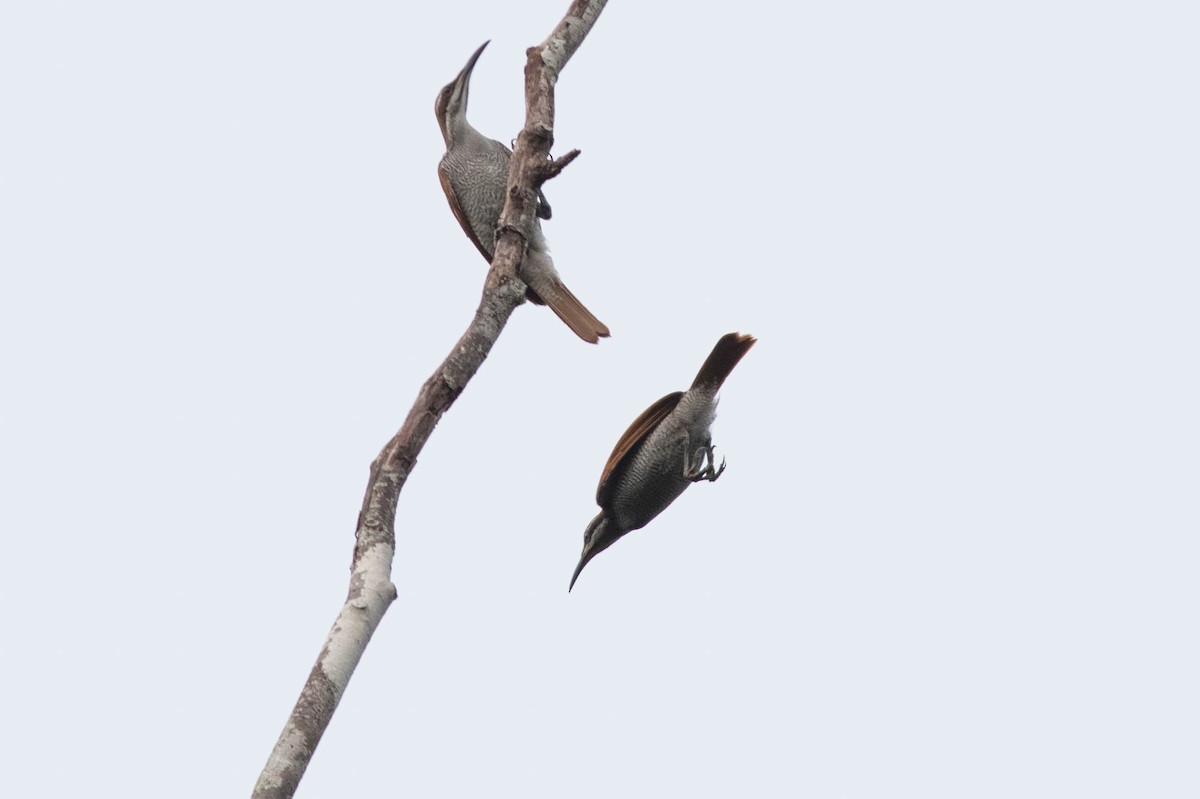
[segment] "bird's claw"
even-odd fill
[[[722,474],[726,467],[726,463],[724,457],[719,468],[714,468],[713,446],[709,445],[695,449],[694,460],[690,463],[685,450],[685,458],[683,474],[686,479],[692,482],[708,481],[713,482]]]
[[[711,481],[715,481],[724,471],[726,467],[726,461],[723,456],[722,462],[719,468],[712,475],[709,479]],[[711,468],[711,462],[710,465]]]
[[[536,216],[541,219],[549,221],[552,217],[552,209],[545,196],[542,189],[537,190],[537,197]]]

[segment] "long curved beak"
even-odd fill
[[[435,114],[448,150],[452,147],[454,131],[458,130],[465,120],[468,98],[470,77],[479,57],[491,40],[484,42],[472,55],[453,81],[445,85],[439,93],[435,105]]]
[[[568,591],[570,592],[583,569],[595,556],[609,547],[627,531],[618,532],[614,535],[609,531],[613,523],[608,517],[606,511],[602,508],[600,512],[588,525],[585,531],[583,549],[580,560],[572,577]]]
[[[568,591],[570,592],[583,569],[596,553],[596,551],[589,551],[585,549],[571,579]]]
[[[460,103],[465,110],[470,78],[474,68],[480,56],[486,47],[490,44],[490,40],[487,40],[473,53],[454,81],[455,93],[461,98]]]

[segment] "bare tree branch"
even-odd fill
[[[582,42],[606,4],[606,0],[575,0],[563,19],[543,44],[526,51],[526,124],[518,137],[510,169],[507,202],[499,223],[497,245],[480,304],[470,325],[442,364],[425,383],[402,426],[372,463],[366,492],[358,520],[349,591],[281,735],[255,787],[253,799],[284,799],[292,797],[373,633],[398,592],[390,577],[395,550],[395,516],[399,494],[430,434],[486,358],[515,308],[523,301],[525,285],[516,277],[537,207],[536,194],[545,181],[555,176],[579,154],[576,150],[551,163],[548,156],[553,142],[554,88],[559,73]]]
[[[573,149],[564,155],[552,161],[547,162],[543,168],[542,175],[544,180],[548,180],[558,176],[563,170],[581,154],[581,150]]]

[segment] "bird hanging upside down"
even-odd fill
[[[493,257],[496,229],[505,203],[511,151],[504,144],[481,135],[466,119],[470,79],[474,67],[487,41],[471,57],[455,79],[441,90],[435,104],[435,111],[447,148],[438,168],[440,181],[452,211],[467,236],[490,265]],[[520,277],[528,286],[527,296],[533,303],[546,305],[583,340],[592,343],[610,335],[609,330],[564,285],[555,268],[538,219],[550,219],[550,208],[539,188],[537,213],[520,270]]]
[[[643,527],[664,510],[691,484],[702,480],[715,481],[725,469],[725,462],[715,468],[710,428],[715,416],[716,394],[731,371],[756,342],[753,336],[731,333],[720,338],[687,391],[669,394],[656,402],[640,415],[620,438],[603,471],[597,492],[597,502],[602,510],[585,529],[582,555],[571,580],[569,591],[589,561],[629,532]]]

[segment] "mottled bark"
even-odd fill
[[[522,302],[526,286],[516,277],[537,207],[536,196],[542,184],[558,174],[579,152],[574,150],[556,161],[548,159],[553,140],[554,86],[561,70],[582,42],[605,5],[607,0],[575,0],[561,22],[543,43],[526,51],[526,124],[517,139],[509,177],[507,202],[500,221],[494,258],[485,283],[482,299],[470,326],[423,387],[402,426],[372,463],[367,488],[359,516],[348,594],[296,704],[253,792],[255,799],[292,797],[371,637],[397,593],[390,576],[395,547],[395,519],[398,496],[430,434],[486,358],[513,311]]]

